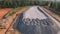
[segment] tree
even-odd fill
[[[55,7],[56,5],[55,10],[57,8],[57,4],[56,0],[55,1]]]

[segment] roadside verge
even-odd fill
[[[11,16],[7,17],[7,20],[4,26],[5,26],[5,28],[0,30],[0,34],[6,34],[6,33],[11,26],[13,25],[14,21],[17,16],[17,15],[22,13],[26,10],[28,9],[26,7],[22,9],[17,12]]]
[[[59,16],[51,11],[43,7],[42,7],[45,11],[58,21],[60,24],[60,16]]]

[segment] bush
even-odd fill
[[[50,7],[52,11],[53,9],[53,13],[54,12],[59,15],[60,15],[60,2],[52,2],[52,5]]]

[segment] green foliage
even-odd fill
[[[18,7],[16,8],[7,15],[10,16],[11,16],[17,12],[17,11],[22,9],[23,8],[29,8],[29,6],[26,6],[22,7]]]
[[[60,2],[51,2],[51,4],[49,8],[55,13],[59,15],[60,15]]]
[[[10,12],[8,16],[10,16],[16,13],[17,12],[13,11],[11,13]]]
[[[16,13],[17,11],[22,9],[24,7],[18,7],[16,8],[7,15],[10,16]]]
[[[27,6],[37,5],[44,6],[48,6],[49,3],[51,5],[49,7],[59,10],[60,10],[60,9],[59,5],[60,7],[60,2],[56,2],[48,1],[44,1],[34,0],[36,1],[30,0],[31,1],[27,0],[2,0],[4,1],[0,1],[0,8],[14,8],[18,7]]]
[[[39,0],[34,1],[30,0],[32,1],[22,0],[18,0],[20,1],[14,0],[16,1],[11,0],[7,0],[5,1],[0,1],[0,8],[14,8],[18,7],[27,6],[38,5],[45,5],[43,6],[47,5],[47,2],[45,1],[37,1]]]
[[[51,2],[50,8],[53,8],[55,10],[60,10],[60,2]]]

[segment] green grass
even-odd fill
[[[15,8],[14,10],[10,12],[8,16],[10,16],[14,14],[19,10],[23,8],[21,7],[17,7],[19,8]]]
[[[17,12],[12,11],[14,12],[9,13],[8,17],[9,16],[10,16],[16,13]]]
[[[29,6],[26,6],[22,7],[18,7],[16,8],[8,14],[8,16],[12,16],[14,14],[19,10],[23,9],[24,8],[29,8]]]

